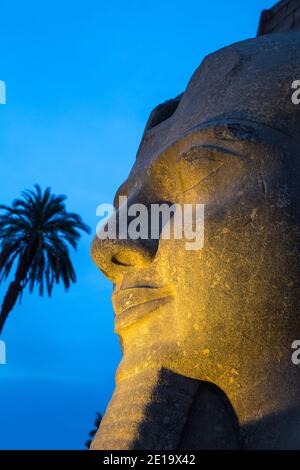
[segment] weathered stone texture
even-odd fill
[[[283,0],[278,3],[272,8],[268,10],[263,10],[261,17],[257,35],[259,36],[261,35],[278,32],[284,32],[289,31],[295,29],[300,29],[300,0]]]
[[[300,337],[300,108],[292,102],[292,82],[300,79],[300,31],[266,34],[227,47],[207,56],[194,73],[183,94],[161,105],[153,111],[146,127],[133,169],[117,194],[127,195],[129,205],[141,203],[148,207],[152,204],[205,204],[205,237],[203,250],[186,250],[185,239],[141,238],[94,239],[92,249],[93,260],[114,284],[113,301],[115,316],[115,330],[121,341],[123,356],[116,375],[116,389],[92,445],[92,449],[148,449],[153,450],[241,448],[258,449],[300,448],[300,373],[291,360],[292,342]],[[283,29],[293,26],[299,2],[282,2],[271,11],[266,28],[276,29],[279,21]]]

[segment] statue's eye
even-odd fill
[[[193,147],[186,152],[182,153],[179,158],[178,162],[182,176],[182,181],[184,181],[184,192],[192,188],[208,177],[216,172],[225,162],[219,159],[211,149],[207,148],[200,146],[202,147]]]

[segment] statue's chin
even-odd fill
[[[238,449],[238,428],[237,421],[228,401],[222,392],[212,385],[176,374],[166,369],[149,369],[123,380],[120,380],[90,449],[107,450],[124,450],[143,449],[147,450],[204,449]]]

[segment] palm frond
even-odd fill
[[[26,190],[22,192],[21,197],[14,200],[11,206],[0,205],[0,283],[6,280],[15,264],[25,257],[27,265],[27,273],[24,285],[28,283],[30,292],[37,286],[40,295],[43,295],[46,287],[47,294],[51,296],[54,284],[62,283],[67,290],[76,280],[76,274],[71,260],[69,248],[76,249],[82,232],[90,233],[90,229],[82,220],[78,214],[67,212],[65,205],[66,195],[52,195],[50,186],[43,191],[37,183],[33,190]]]

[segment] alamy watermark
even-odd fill
[[[0,80],[0,105],[2,105],[6,104],[6,83],[2,80]]]
[[[2,340],[0,340],[0,365],[5,365],[6,363],[6,345],[4,341]]]
[[[293,353],[291,357],[292,363],[295,365],[299,365],[300,363],[300,340],[294,340],[291,346],[295,351]]]
[[[300,103],[300,80],[294,80],[292,84],[292,89],[295,90],[292,94],[291,100],[294,105],[299,105]]]
[[[102,204],[97,207],[96,215],[103,218],[97,225],[96,232],[98,238],[102,240],[109,239],[117,239],[121,240],[128,239],[134,240],[141,239],[145,240],[166,239],[185,239],[185,250],[198,250],[204,247],[204,204],[182,204],[154,203],[147,205],[139,203],[128,205],[128,201],[126,196],[119,196],[118,208],[117,212],[112,204]]]

